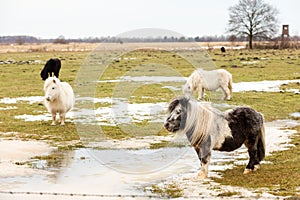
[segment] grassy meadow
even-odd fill
[[[43,83],[39,74],[45,63],[50,58],[59,58],[62,62],[62,68],[60,72],[60,79],[68,82],[74,87],[75,81],[79,71],[86,59],[93,56],[91,52],[59,51],[34,51],[32,52],[14,52],[0,53],[0,61],[13,61],[5,64],[0,64],[0,99],[33,96],[43,96]],[[232,73],[234,82],[273,80],[287,80],[300,79],[300,50],[228,50],[224,54],[218,49],[203,52],[203,63],[198,64],[203,67],[208,62],[216,67],[225,69]],[[144,74],[158,76],[163,72],[163,76],[175,76],[177,72],[183,76],[189,76],[195,68],[192,64],[174,52],[161,50],[145,49],[139,49],[122,55],[119,59],[114,59],[101,75],[95,89],[95,97],[100,98],[122,96],[128,95],[123,87],[115,94],[118,82],[105,82],[109,80],[118,80],[121,76],[134,74],[140,76]],[[224,171],[222,179],[214,179],[219,183],[237,186],[255,188],[269,188],[273,194],[299,196],[300,176],[300,158],[299,154],[300,148],[300,127],[296,127],[297,133],[293,139],[294,146],[289,150],[278,152],[267,158],[273,164],[264,164],[261,170],[246,176],[241,176],[243,165]],[[55,146],[63,148],[81,147],[81,142],[74,123],[68,122],[65,127],[57,126],[50,126],[50,121],[42,121],[26,122],[21,119],[16,119],[15,116],[29,114],[42,114],[47,112],[42,102],[30,104],[19,100],[17,103],[7,104],[0,102],[0,108],[6,108],[10,106],[16,107],[16,109],[1,109],[0,114],[0,137],[26,139],[44,140]],[[287,92],[286,89],[300,89],[300,84],[295,83],[282,86],[282,92],[278,93],[252,91],[235,93],[232,100],[225,103],[233,105],[248,105],[263,113],[267,121],[291,118],[289,113],[300,112],[299,95],[291,92]],[[134,103],[168,102],[182,91],[174,92],[160,84],[147,84],[131,91],[129,101]],[[103,126],[102,128],[108,138],[121,139],[131,137],[135,134],[125,134],[116,126]],[[113,106],[109,103],[97,103],[93,107]],[[182,83],[167,82],[168,85],[179,87]],[[163,128],[157,135],[168,134]],[[173,69],[175,73],[168,73],[167,68]],[[166,70],[156,63],[166,66]],[[188,57],[194,55],[184,54]],[[143,122],[138,125],[143,126]]]

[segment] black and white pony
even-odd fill
[[[169,132],[180,132],[185,134],[197,153],[201,163],[201,169],[198,176],[202,178],[206,178],[208,173],[208,166],[210,159],[212,150],[227,151],[232,151],[240,147],[244,144],[248,148],[248,152],[250,157],[249,161],[243,174],[246,174],[259,168],[260,161],[262,161],[265,155],[265,139],[264,120],[262,114],[249,107],[243,106],[234,108],[234,109],[226,112],[222,112],[213,107],[207,102],[198,102],[192,99],[185,97],[178,97],[170,102],[168,109],[168,116],[164,125]]]
[[[52,76],[52,71],[54,74],[54,76],[59,77],[59,73],[61,66],[61,62],[60,60],[55,58],[56,59],[52,59],[51,57],[51,59],[47,61],[43,69],[40,74],[40,75],[42,79],[42,80],[46,80],[49,76],[49,73],[51,78]]]

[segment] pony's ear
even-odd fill
[[[168,110],[169,113],[172,112],[179,103],[179,100],[178,99],[174,99],[174,101],[173,99],[169,105]]]
[[[54,75],[53,78],[53,83],[59,83],[60,82],[58,78]]]

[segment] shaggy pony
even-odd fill
[[[189,76],[187,81],[185,85],[183,87],[183,93],[186,95],[190,96],[194,93],[192,92],[198,90],[198,99],[201,100],[203,99],[204,91],[205,90],[213,91],[218,89],[221,88],[224,94],[224,99],[230,100],[232,97],[232,75],[227,71],[223,69],[214,70],[210,71],[206,71],[202,69],[197,69]]]
[[[40,75],[42,79],[42,80],[46,80],[49,76],[49,73],[51,78],[52,76],[52,71],[54,74],[54,76],[59,77],[59,73],[61,66],[61,61],[58,59],[52,59],[48,60],[41,72]]]
[[[61,82],[58,78],[54,77],[50,77],[45,81],[44,85],[45,99],[44,103],[49,112],[52,114],[52,124],[50,125],[55,125],[56,115],[58,113],[59,113],[60,119],[60,123],[61,125],[65,125],[65,117],[66,113],[72,109],[74,105],[75,99],[72,87],[67,83],[65,82]]]
[[[209,103],[197,102],[186,97],[179,97],[170,102],[168,109],[168,116],[164,125],[169,132],[180,132],[185,134],[197,153],[201,164],[201,169],[198,176],[202,178],[206,178],[208,173],[208,163],[209,165],[212,150],[227,151],[232,151],[240,147],[244,144],[247,147],[250,158],[248,163],[244,172],[246,174],[259,168],[260,161],[265,157],[265,137],[264,120],[262,114],[249,107],[242,106],[226,112],[222,112],[212,107]]]

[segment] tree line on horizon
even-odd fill
[[[198,37],[200,36],[194,37],[166,37],[168,36],[160,37],[149,37],[145,38],[139,37],[126,38],[112,37],[109,36],[105,37],[92,37],[72,39],[73,38],[65,38],[64,36],[60,36],[54,39],[40,39],[36,37],[30,36],[0,36],[0,43],[5,44],[17,44],[21,45],[27,43],[54,43],[58,44],[77,43],[119,43],[142,42],[212,42],[237,41],[246,41],[247,39],[243,37],[237,38],[233,38],[229,36],[206,36]]]
[[[60,36],[54,39],[42,39],[32,36],[0,36],[0,44],[18,44],[20,45],[28,43],[28,44],[51,43],[57,44],[80,43],[120,43],[147,42],[233,42],[231,43],[238,42],[243,42],[248,41],[248,38],[244,36],[237,37],[233,35],[227,36],[222,35],[220,36],[214,36],[180,37],[156,37],[140,38],[136,37],[132,38],[128,38],[110,37],[111,36],[103,37],[91,37],[74,39],[70,38],[65,38],[64,36]],[[269,39],[261,39],[257,41],[277,41],[281,39],[281,36],[279,36]],[[300,41],[300,36],[294,36],[290,37],[290,41]]]

